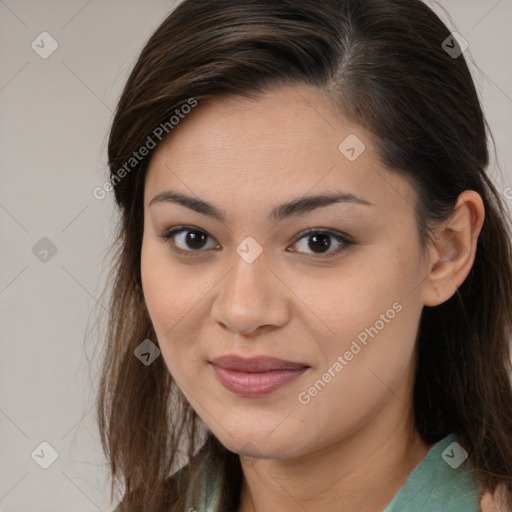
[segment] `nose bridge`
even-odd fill
[[[287,299],[281,295],[282,290],[278,285],[279,281],[267,267],[269,263],[263,252],[254,257],[254,248],[249,240],[247,245],[243,243],[238,246],[233,262],[233,268],[222,282],[220,294],[217,296],[213,310],[214,320],[223,324],[230,329],[238,331],[251,332],[263,325],[278,325],[285,321]]]
[[[263,301],[269,298],[268,288],[269,284],[268,279],[267,258],[263,255],[263,251],[258,255],[254,256],[254,248],[244,241],[237,248],[237,253],[234,258],[234,267],[228,279],[226,294],[230,294],[240,307],[251,304],[256,308],[258,301]]]

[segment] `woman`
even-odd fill
[[[147,42],[125,86],[114,118],[108,148],[111,182],[121,211],[106,350],[98,398],[100,432],[115,483],[122,478],[126,493],[116,511],[231,511],[244,512],[313,510],[449,512],[485,510],[492,498],[498,511],[512,509],[512,402],[509,343],[512,324],[512,255],[510,225],[505,205],[485,172],[488,162],[485,119],[459,41],[427,6],[416,0],[218,0],[184,0]]]

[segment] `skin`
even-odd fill
[[[244,475],[239,512],[323,510],[373,512],[385,507],[429,449],[418,435],[411,420],[415,341],[422,307],[439,305],[453,295],[471,269],[485,212],[480,196],[472,191],[462,192],[452,217],[438,229],[434,243],[422,251],[414,215],[417,195],[407,180],[384,169],[373,147],[371,132],[338,114],[321,91],[306,86],[278,88],[256,99],[221,97],[200,104],[156,149],[147,172],[144,196],[144,230],[141,266],[144,295],[166,365],[193,408],[224,446],[240,455]],[[268,355],[310,366],[300,378],[262,398],[246,398],[234,394],[219,383],[208,360],[232,352],[243,356]],[[272,208],[286,201],[334,189],[350,192],[372,203],[371,207],[350,203],[331,204],[276,223],[266,218]],[[361,332],[374,325],[396,302],[403,307],[307,404],[299,403],[298,394],[307,390],[348,350]],[[224,223],[169,201],[148,205],[155,195],[169,188],[211,202],[227,212]],[[347,234],[354,244],[335,254],[340,244],[330,236],[331,247],[322,253],[310,235],[297,239],[301,232],[312,227]],[[159,236],[173,227],[185,225],[208,235],[202,246],[186,244],[186,231],[166,241]],[[356,134],[367,148],[352,162],[337,148],[349,134]],[[262,253],[250,264],[235,251],[249,235],[262,247]],[[190,258],[172,251],[173,243],[192,254]]]

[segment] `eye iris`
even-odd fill
[[[322,249],[324,248],[328,250],[331,244],[330,237],[330,235],[326,234],[314,234],[309,237],[310,240],[314,240],[314,244],[315,243],[319,245],[313,245],[309,244],[309,246],[313,251],[318,252],[325,252],[321,250],[319,251],[315,250],[319,248]]]
[[[203,247],[206,237],[205,233],[198,231],[188,231],[187,234],[186,238],[186,242],[188,246],[195,249],[199,249]],[[199,242],[199,246],[195,246],[194,244],[198,244]]]

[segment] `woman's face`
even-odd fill
[[[216,437],[229,449],[244,455],[283,458],[298,456],[327,447],[377,423],[392,428],[410,400],[414,368],[413,350],[423,303],[422,292],[428,269],[421,252],[414,214],[416,195],[407,181],[381,166],[367,131],[339,116],[325,97],[315,89],[304,86],[278,89],[258,99],[218,98],[197,106],[155,151],[147,173],[144,198],[144,230],[141,267],[144,295],[165,363],[185,396]],[[260,375],[220,370],[211,361],[226,354],[243,357],[268,356],[299,364],[300,370],[267,371]],[[168,190],[214,206],[191,208],[160,195]],[[317,202],[306,198],[326,194],[346,194],[345,200]],[[166,240],[161,237],[177,226],[186,228]],[[233,385],[227,387],[221,382],[223,374]],[[212,214],[213,209],[225,215],[221,220]],[[298,207],[281,207],[299,200]]]

